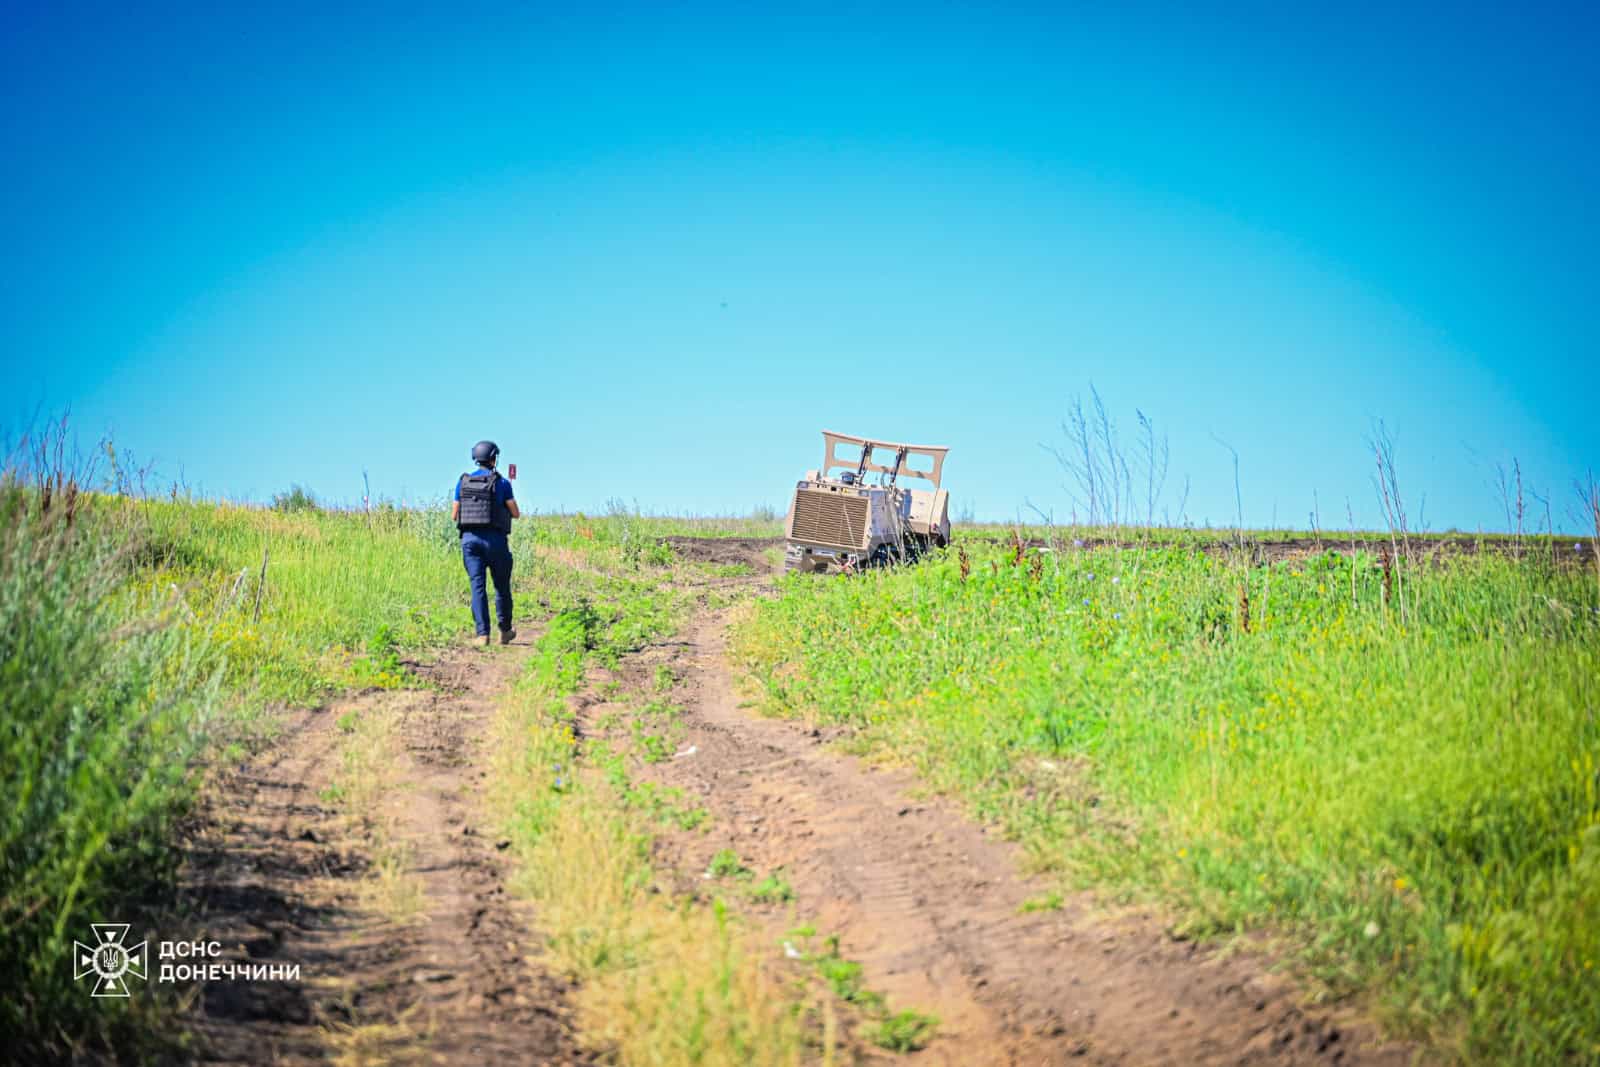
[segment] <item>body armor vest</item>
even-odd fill
[[[512,519],[506,503],[499,498],[497,491],[499,475],[491,469],[463,475],[459,482],[459,514],[457,522],[458,530],[473,530],[494,529],[507,534],[511,533]]]

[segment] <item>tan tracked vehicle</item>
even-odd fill
[[[808,572],[844,570],[911,560],[930,547],[943,547],[949,539],[948,494],[939,484],[948,448],[881,441],[824,431],[826,449],[823,466],[798,482],[786,522],[786,570]],[[904,487],[897,483],[903,477],[931,482],[932,489]]]

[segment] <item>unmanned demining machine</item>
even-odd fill
[[[847,573],[863,567],[913,560],[928,548],[946,546],[950,532],[947,491],[940,487],[942,467],[949,448],[883,441],[824,431],[826,449],[823,467],[808,472],[798,484],[787,516],[785,570],[814,573],[836,568]],[[897,483],[902,476],[932,483],[932,489],[903,487]],[[907,461],[914,457],[927,460],[925,465],[911,466]],[[892,465],[877,461],[892,452]],[[868,474],[877,474],[875,484],[869,483]],[[846,446],[846,457],[839,454],[840,445]]]

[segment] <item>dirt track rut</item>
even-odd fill
[[[505,890],[505,865],[483,820],[477,794],[484,775],[482,745],[495,693],[521,659],[516,650],[456,650],[432,665],[411,665],[438,689],[371,693],[296,718],[280,743],[212,788],[186,864],[188,897],[195,902],[194,935],[223,941],[224,955],[299,963],[304,979],[293,983],[208,983],[196,1007],[197,1059],[207,1062],[295,1064],[322,1062],[556,1064],[593,1062],[578,1046],[563,983],[531,962],[527,915]],[[372,838],[324,796],[339,774],[341,715],[392,714],[399,740],[383,773],[397,783],[382,807],[391,846],[403,858],[401,873],[421,892],[416,915],[396,916],[371,904],[374,850]]]

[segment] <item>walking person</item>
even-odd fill
[[[521,516],[509,479],[501,477],[496,470],[499,448],[493,441],[479,441],[471,450],[476,469],[462,475],[456,484],[452,518],[459,530],[464,563],[471,584],[471,608],[476,630],[475,642],[486,646],[491,642],[486,577],[494,583],[496,618],[502,646],[514,639],[511,584],[513,558],[508,544],[513,520]]]

